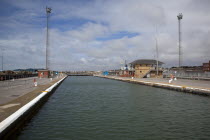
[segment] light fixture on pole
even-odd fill
[[[182,56],[181,43],[181,20],[183,17],[182,13],[179,13],[177,17],[178,19],[178,25],[179,39],[179,67],[181,67],[182,63]]]

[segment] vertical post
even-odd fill
[[[157,25],[156,27],[156,38],[155,36],[156,44],[156,73],[158,77],[159,73],[159,69],[158,64],[159,66],[158,62],[159,64],[158,59],[158,45],[157,32]]]
[[[179,68],[181,65],[181,28],[180,30],[181,27],[180,20],[178,20],[179,30]]]
[[[178,21],[178,26],[179,40],[179,67],[181,67],[182,63],[182,58],[181,54],[182,56],[181,49],[181,20],[183,17],[182,13],[179,13],[178,17],[177,15]]]
[[[47,19],[46,23],[47,21],[46,26],[47,26],[46,29],[46,70],[50,69],[49,68],[49,61],[48,63],[49,51],[48,53],[49,49],[49,30],[48,32],[49,28],[48,30],[49,25],[49,21],[47,20],[49,20],[49,16],[51,12],[51,8],[46,7],[46,13]]]
[[[4,66],[3,62],[4,64],[4,59],[3,61],[4,57],[4,49],[2,47],[2,72],[4,69],[3,64]]]
[[[158,55],[158,41],[156,37],[156,66],[157,64],[156,68],[157,70],[156,71],[158,77],[159,74],[159,68]]]

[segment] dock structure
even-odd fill
[[[86,71],[70,71],[65,73],[69,76],[93,76],[94,72]]]
[[[68,76],[64,75],[63,76],[57,77],[53,79],[49,78],[36,78],[36,80],[35,81],[33,76],[33,78],[29,78],[17,79],[14,81],[0,81],[0,92],[1,90],[0,99],[0,139],[10,139],[13,135],[17,133],[20,128],[22,128],[27,121],[30,120],[40,107],[45,103],[48,98],[53,92],[62,82],[62,81]],[[34,85],[35,82],[38,82],[37,86]]]
[[[203,80],[191,80],[181,79],[175,80],[171,83],[167,82],[170,80],[167,78],[134,78],[134,79],[126,77],[110,76],[105,76],[97,75],[97,77],[99,77],[111,79],[127,82],[139,84],[156,87],[162,88],[179,91],[182,92],[193,93],[191,94],[201,95],[210,96],[210,81]]]
[[[93,74],[68,74],[68,76],[93,76]]]
[[[48,98],[53,92],[62,82],[67,76],[66,75],[61,77],[57,77],[52,80],[48,78],[44,78],[40,79],[38,77],[35,81],[39,83],[37,87],[33,86],[34,79],[30,78],[22,79],[17,79],[17,81],[6,81],[11,83],[1,86],[1,84],[5,84],[5,81],[1,81],[0,86],[0,92],[1,90],[0,99],[0,106],[0,139],[8,138],[20,128],[24,125],[27,120],[31,118],[34,114]],[[182,92],[186,92],[198,95],[210,96],[210,81],[198,80],[192,80],[180,79],[176,80],[171,83],[168,83],[169,78],[134,78],[126,77],[110,76],[94,75],[98,77],[111,79],[138,84],[174,90]],[[20,84],[15,84],[11,82],[19,83]]]

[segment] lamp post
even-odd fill
[[[48,7],[46,7],[46,13],[47,19],[46,23],[47,21],[46,27],[47,25],[46,32],[46,70],[50,69],[49,68],[49,59],[48,61],[49,57],[48,59],[49,55],[49,30],[48,32],[49,20],[48,22],[50,14],[52,9]]]
[[[4,69],[4,49],[2,47],[2,72]]]
[[[182,64],[182,59],[181,56],[182,58],[181,54],[182,56],[181,49],[181,20],[183,17],[182,13],[179,13],[177,17],[178,19],[178,25],[179,39],[179,68]]]

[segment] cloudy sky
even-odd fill
[[[50,45],[50,68],[56,70],[92,70],[119,69],[124,61],[131,62],[137,59],[155,59],[155,38],[157,36],[159,53],[159,60],[165,63],[165,67],[178,66],[178,24],[177,15],[183,12],[183,18],[181,22],[182,26],[182,43],[183,65],[199,65],[210,60],[210,0],[116,0],[25,0],[0,0],[0,52],[2,57],[2,49],[4,56],[4,69],[29,68],[45,68],[46,14],[45,10],[46,6],[53,8],[49,19],[50,29],[49,33]]]

